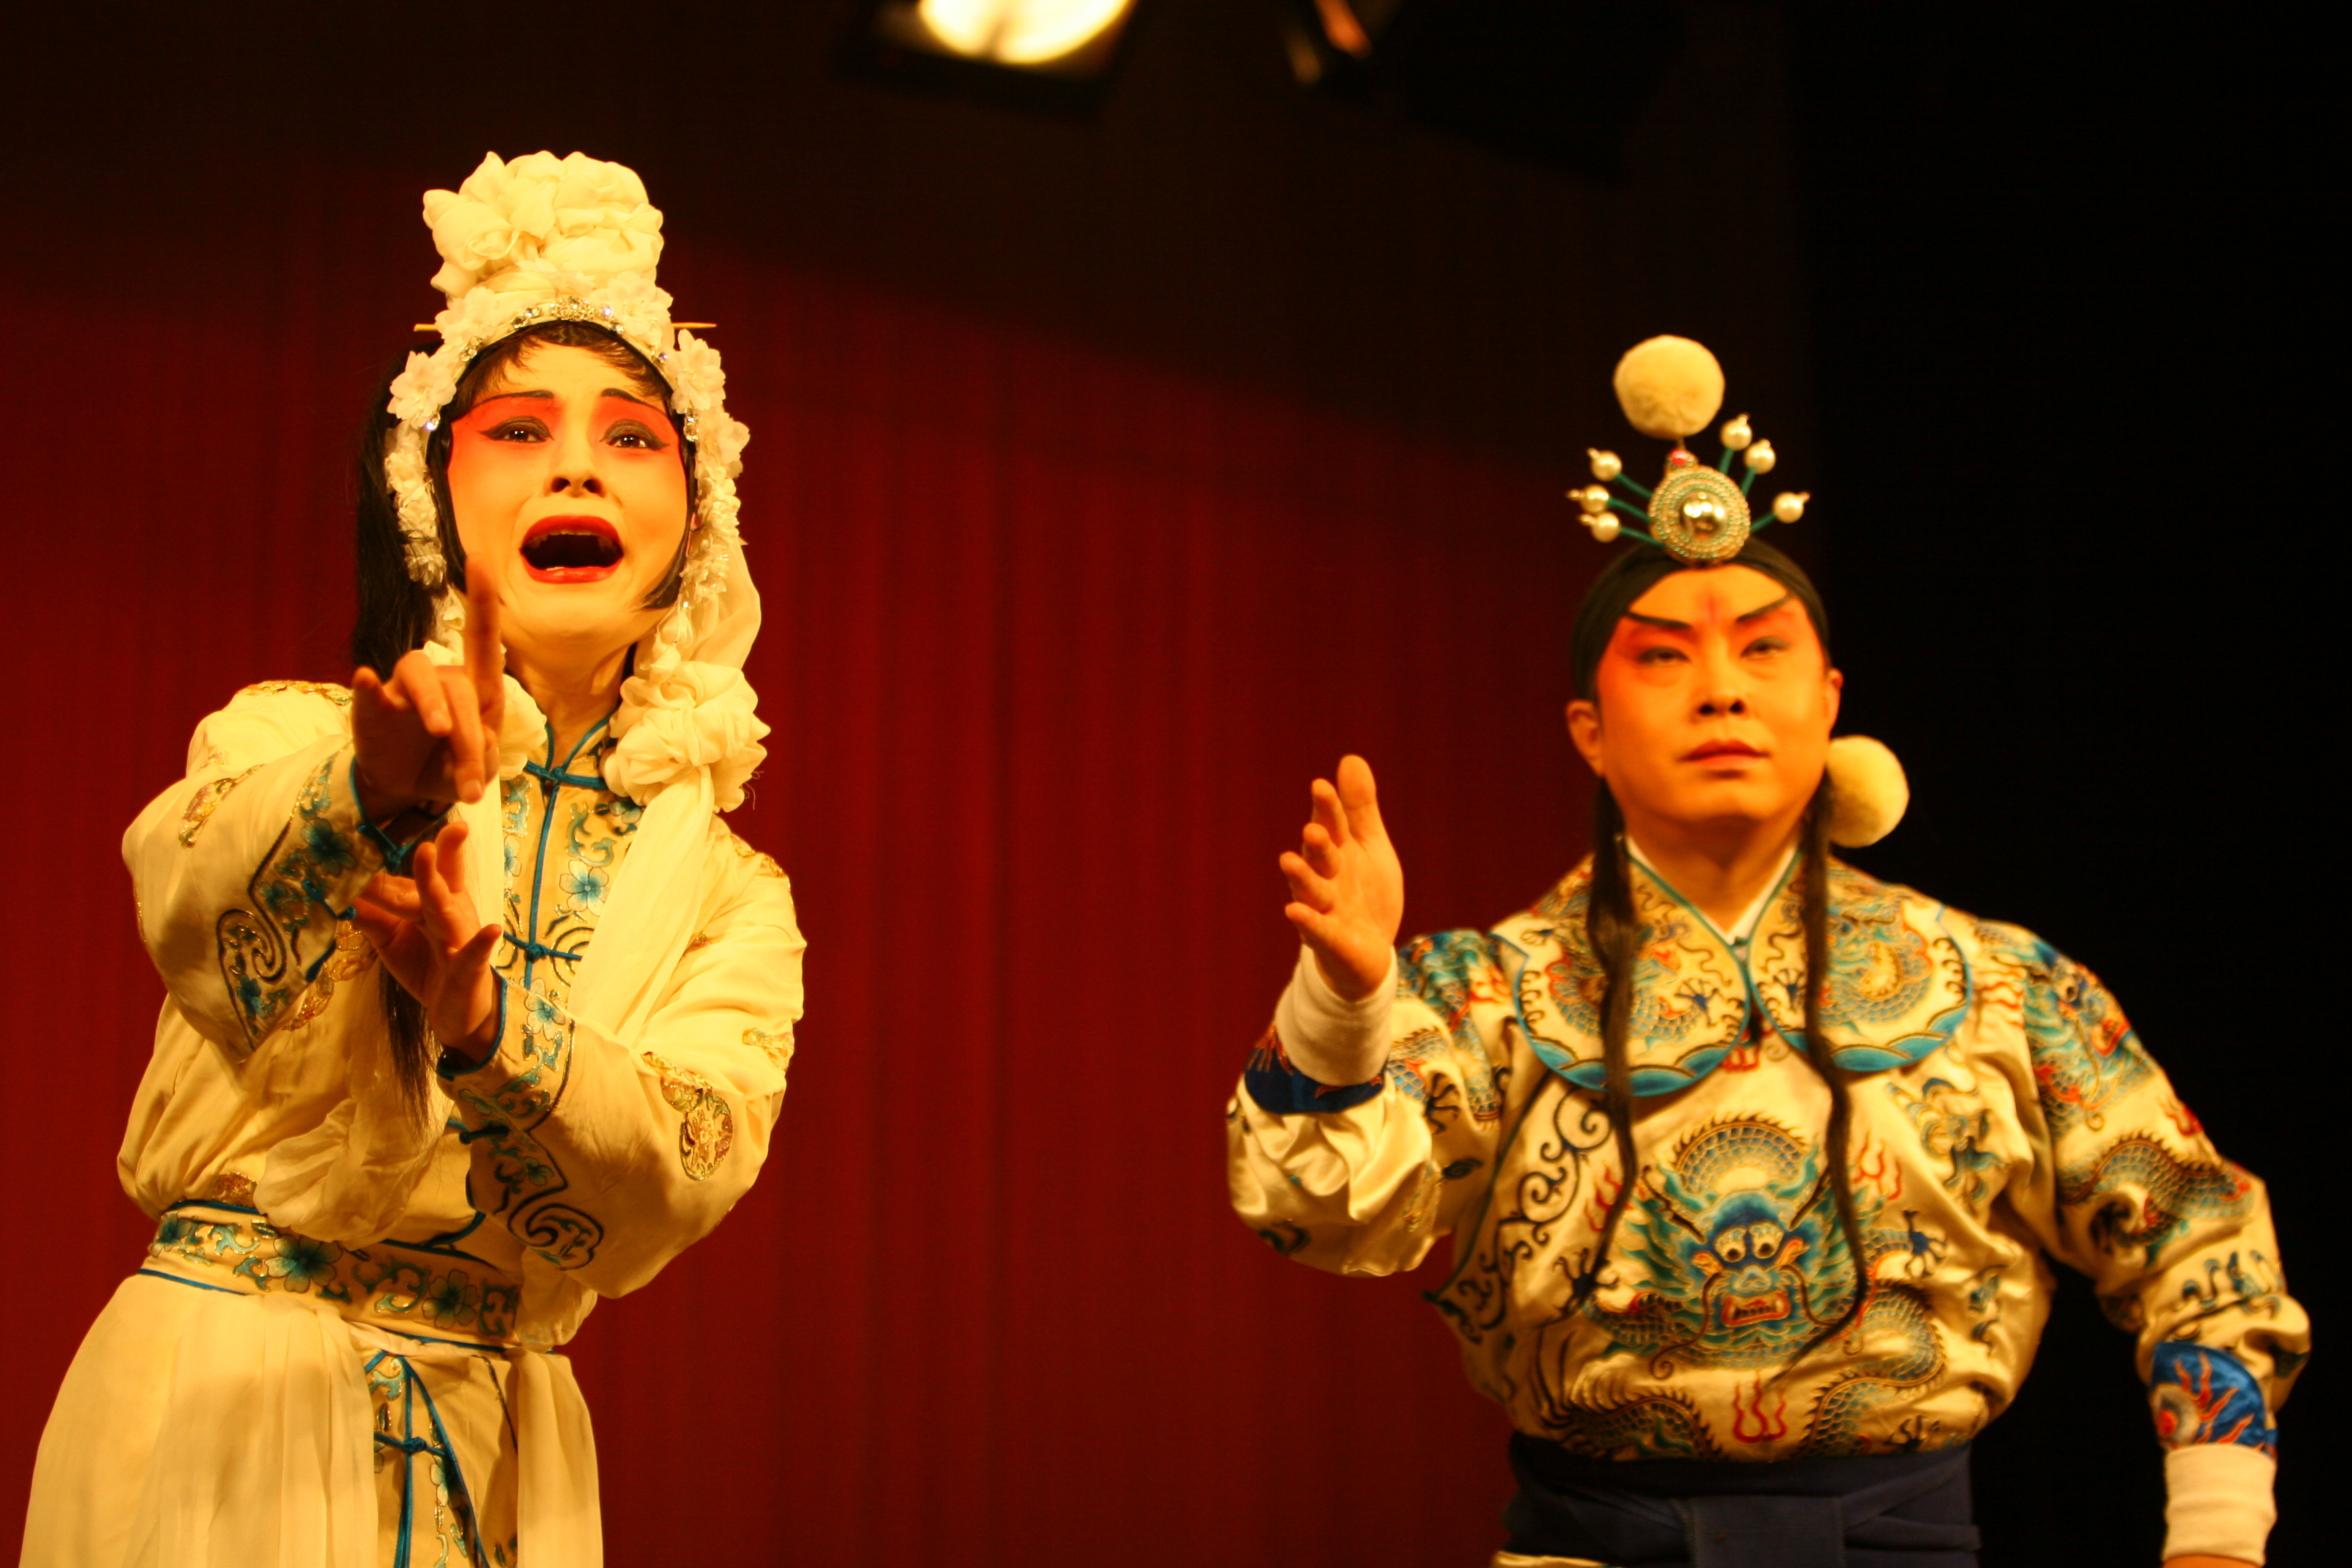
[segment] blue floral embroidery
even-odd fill
[[[509,1013],[501,1052],[477,1073],[462,1075],[453,1084],[462,1137],[475,1150],[469,1190],[484,1212],[498,1219],[540,1258],[560,1268],[576,1268],[593,1258],[604,1233],[600,1222],[558,1200],[571,1184],[560,1161],[532,1132],[554,1110],[569,1076],[573,1025],[564,1009],[575,970],[586,952],[640,814],[637,807],[601,788],[601,760],[612,739],[583,744],[557,767],[551,737],[548,756],[503,785],[501,820],[506,855],[505,931],[497,963],[500,977],[523,1005]],[[426,1303],[428,1312],[463,1312],[462,1292],[446,1293],[445,1300]]]
[[[575,858],[571,860],[558,881],[566,909],[585,917],[600,914],[609,889],[610,875],[607,870]]]
[[[249,1045],[256,1045],[285,1021],[288,1004],[307,986],[331,952],[335,922],[334,896],[338,882],[362,868],[361,844],[328,816],[329,792],[339,758],[328,758],[307,777],[298,792],[292,817],[247,887],[251,908],[228,910],[216,921],[216,944],[224,984]]]
[[[283,1283],[286,1289],[296,1293],[308,1293],[315,1283],[334,1279],[336,1264],[344,1251],[339,1245],[288,1233],[281,1235],[275,1257],[262,1266],[268,1275]]]
[[[468,1143],[478,1144],[469,1193],[481,1211],[500,1219],[522,1242],[556,1268],[577,1268],[593,1259],[604,1234],[601,1222],[554,1199],[570,1186],[567,1174],[531,1132],[552,1113],[571,1074],[573,1025],[559,1005],[535,994],[524,1026],[527,1064],[489,1094],[461,1081],[455,1097]]]

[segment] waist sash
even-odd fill
[[[1668,1460],[1609,1461],[1580,1458],[1538,1438],[1514,1433],[1509,1455],[1521,1490],[1504,1512],[1512,1552],[1525,1555],[1593,1558],[1632,1568],[1975,1568],[1979,1535],[1973,1524],[1966,1445],[1921,1453],[1749,1463]]]
[[[439,1238],[420,1244],[389,1240],[352,1248],[280,1229],[253,1209],[210,1200],[185,1200],[165,1210],[140,1272],[185,1284],[237,1294],[303,1296],[354,1321],[367,1323],[409,1338],[500,1352],[511,1345],[523,1280]]]
[[[235,1203],[187,1200],[166,1210],[140,1274],[186,1287],[194,1310],[155,1313],[152,1299],[125,1287],[100,1321],[121,1312],[127,1331],[173,1334],[173,1373],[131,1528],[129,1566],[277,1563],[289,1551],[325,1568],[372,1568],[379,1560],[382,1472],[404,1465],[394,1560],[415,1562],[418,1500],[446,1488],[453,1505],[468,1483],[427,1382],[437,1368],[493,1357],[509,1370],[498,1392],[517,1468],[517,1526],[533,1563],[599,1568],[603,1559],[593,1429],[567,1359],[511,1342],[522,1281],[455,1246],[463,1236],[346,1247],[288,1231]]]

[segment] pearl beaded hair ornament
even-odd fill
[[[384,458],[386,478],[402,530],[408,574],[435,595],[434,640],[453,647],[463,622],[463,597],[455,591],[442,548],[439,510],[427,465],[427,445],[468,365],[481,352],[520,331],[562,321],[604,329],[640,354],[670,390],[669,405],[694,455],[695,515],[677,602],[656,633],[661,643],[687,649],[725,591],[729,570],[740,544],[736,482],[749,431],[726,414],[720,355],[681,323],[670,320],[671,295],[654,285],[663,220],[634,171],[575,153],[561,159],[542,151],[506,163],[491,153],[457,191],[426,192],[423,212],[444,263],[432,280],[448,302],[428,328],[442,339],[433,353],[413,353],[392,385],[388,412],[399,422]]]
[[[1684,338],[1659,335],[1637,345],[1622,356],[1613,376],[1614,391],[1630,422],[1644,435],[1673,441],[1663,477],[1654,490],[1624,476],[1622,460],[1611,450],[1588,449],[1595,484],[1568,490],[1597,542],[1607,542],[1624,533],[1691,565],[1712,564],[1735,558],[1754,531],[1776,521],[1790,524],[1801,518],[1809,492],[1780,492],[1764,518],[1753,517],[1748,499],[1755,476],[1770,472],[1778,459],[1769,442],[1756,437],[1744,413],[1725,423],[1718,433],[1724,451],[1714,468],[1701,464],[1683,443],[1711,422],[1722,405],[1725,378],[1717,359],[1703,345]],[[1744,472],[1736,484],[1728,474],[1734,452],[1740,454]],[[1642,504],[1611,493],[1611,483],[1621,486]],[[1621,521],[1620,515],[1649,524],[1647,530]]]

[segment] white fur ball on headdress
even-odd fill
[[[1899,761],[1885,744],[1868,736],[1850,735],[1833,738],[1828,751],[1827,770],[1833,800],[1827,836],[1834,845],[1860,848],[1878,842],[1895,828],[1908,807],[1908,784]]]
[[[1614,391],[1629,421],[1644,436],[1678,441],[1708,426],[1722,405],[1726,380],[1717,360],[1703,344],[1680,337],[1662,334],[1636,345],[1621,357],[1613,376]]]

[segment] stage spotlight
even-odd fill
[[[997,68],[1066,79],[1093,79],[1107,70],[1135,5],[1135,0],[880,0],[872,12],[871,37],[884,51],[901,50]]]
[[[990,59],[1007,65],[1034,66],[1067,58],[1118,26],[1130,8],[1131,0],[920,0],[914,9],[920,22],[950,49],[967,58]]]

